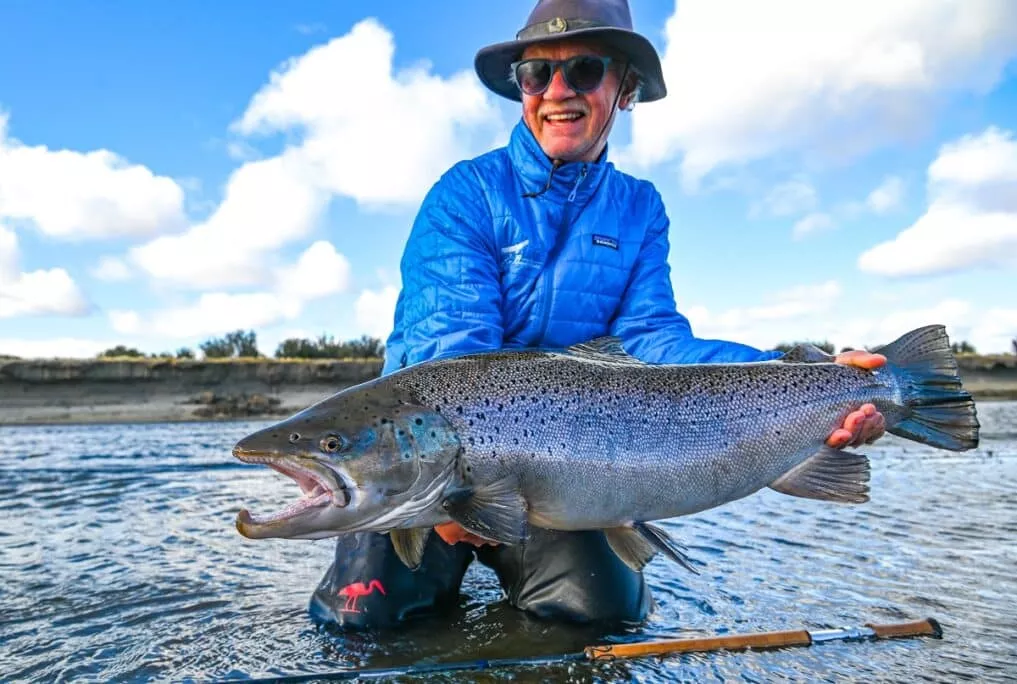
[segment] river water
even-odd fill
[[[606,633],[537,622],[504,605],[494,575],[477,563],[469,570],[459,608],[450,614],[386,633],[337,633],[316,629],[305,611],[311,593],[332,559],[334,541],[246,540],[236,533],[232,522],[241,505],[276,511],[298,494],[295,484],[265,467],[242,465],[229,455],[234,441],[267,423],[257,422],[0,428],[0,679],[7,681],[194,681],[275,676],[343,669],[570,652],[590,643],[781,629],[814,629],[935,617],[944,627],[943,639],[824,643],[808,648],[656,658],[612,663],[509,668],[481,674],[436,675],[436,681],[773,681],[1014,681],[1017,671],[1017,402],[979,403],[983,442],[978,449],[961,455],[927,448],[889,436],[866,450],[873,462],[871,503],[848,506],[787,497],[768,490],[712,511],[665,524],[704,566],[697,577],[657,557],[646,570],[657,604],[649,621],[637,628]]]

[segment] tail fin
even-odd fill
[[[930,325],[907,333],[894,342],[872,351],[885,355],[890,365],[895,366],[900,379],[906,416],[902,421],[886,429],[893,434],[943,449],[962,451],[976,447],[979,439],[979,424],[973,399],[970,394],[962,388],[956,360],[951,350],[944,326]]]

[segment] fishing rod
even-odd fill
[[[292,684],[320,680],[330,681],[379,678],[465,671],[476,671],[519,666],[548,665],[572,662],[605,662],[623,659],[665,655],[677,653],[697,653],[724,650],[757,650],[818,644],[833,641],[849,641],[900,638],[921,636],[942,637],[942,628],[934,618],[905,623],[883,624],[867,623],[863,626],[823,630],[796,630],[671,639],[628,643],[587,646],[583,651],[558,655],[475,660],[445,663],[434,663],[392,667],[343,670],[260,679],[228,680],[223,681],[243,681],[249,684]]]

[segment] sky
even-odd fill
[[[485,90],[473,72],[473,56],[485,44],[513,38],[532,6],[531,2],[393,1],[78,3],[0,2],[0,353],[25,357],[89,357],[120,343],[148,353],[172,352],[239,329],[256,331],[261,352],[269,355],[287,337],[387,337],[400,284],[400,255],[423,195],[448,167],[504,144],[521,108]],[[630,0],[634,22],[660,53],[669,96],[621,114],[609,141],[609,159],[620,169],[657,185],[670,217],[671,269],[677,304],[698,337],[734,340],[766,349],[793,340],[828,340],[838,347],[882,344],[919,325],[939,323],[983,353],[1007,352],[1017,334],[1017,3],[1010,0]]]

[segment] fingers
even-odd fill
[[[854,350],[846,352],[842,352],[835,357],[835,362],[845,365],[849,365],[865,369],[870,370],[880,367],[886,363],[886,357],[881,354],[868,352],[861,350]]]
[[[453,545],[457,543],[467,543],[477,547],[488,545],[496,547],[497,543],[485,539],[468,531],[457,523],[453,522],[438,524],[434,527],[435,531],[446,544]]]
[[[873,404],[864,404],[846,417],[842,427],[834,431],[826,441],[827,445],[836,449],[873,443],[885,434],[885,419]]]
[[[434,530],[438,535],[446,544],[453,545],[461,541],[464,535],[468,534],[463,528],[456,523],[449,522],[434,526]]]
[[[826,444],[832,448],[839,449],[848,446],[853,437],[853,433],[845,429],[841,428],[834,431],[826,441]]]

